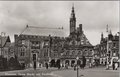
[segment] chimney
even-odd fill
[[[14,36],[15,42],[15,46],[18,42],[18,35],[16,33]]]
[[[79,24],[79,32],[82,33],[83,32],[82,29],[82,24]]]

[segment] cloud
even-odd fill
[[[57,35],[64,36],[68,36],[69,34],[69,20],[71,11],[72,3],[74,3],[76,16],[77,20],[77,27],[79,24],[83,24],[83,28],[87,37],[91,40],[89,41],[93,43],[91,44],[95,44],[99,43],[99,37],[96,37],[96,41],[95,39],[94,41],[92,37],[98,36],[101,32],[105,32],[106,27],[107,23],[115,34],[117,30],[118,32],[119,20],[119,2],[117,1],[8,1],[2,2],[1,0],[0,5],[0,30],[3,31],[4,31],[10,35],[13,42],[13,35],[17,33],[18,34],[24,29],[27,24],[32,26],[47,27],[56,27],[54,28],[61,27],[65,27],[61,35],[61,31],[55,30],[47,30],[41,31],[43,30],[37,30],[40,32],[36,32],[42,34],[46,33],[47,36],[50,33]],[[31,33],[33,33],[32,30]],[[34,33],[36,33],[35,31]],[[91,35],[92,34],[94,35]]]

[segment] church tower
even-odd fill
[[[101,38],[100,43],[103,43],[104,39],[103,32],[101,34]]]
[[[72,6],[72,8],[70,20],[70,35],[74,33],[75,33],[76,29],[76,19],[74,10],[74,6]]]

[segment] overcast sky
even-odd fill
[[[76,17],[77,23],[76,27],[77,26],[80,24],[83,24],[83,29],[84,33],[90,42],[91,44],[95,45],[99,43],[100,41],[100,36],[102,32],[103,32],[106,37],[106,25],[108,24],[110,29],[111,29],[113,34],[116,34],[119,30],[119,2],[117,1],[73,1],[75,2],[71,1],[8,1],[10,2],[4,1],[0,1],[0,32],[6,32],[6,35],[10,35],[12,42],[14,41],[14,34],[20,34],[27,24],[31,26],[48,27],[56,28],[64,26],[63,27],[65,28],[63,30],[41,29],[37,29],[39,28],[33,30],[27,29],[24,33],[38,34],[41,35],[50,35],[48,34],[62,36],[67,37],[69,34],[69,20],[73,3],[74,3]]]

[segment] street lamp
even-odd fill
[[[109,52],[108,54],[109,50],[109,39],[107,37],[107,56],[106,54],[107,58],[107,60],[106,64],[107,62],[106,66],[106,70],[110,69],[109,68],[109,59],[108,61],[109,57]]]
[[[107,57],[106,61],[107,59],[106,64],[107,62],[106,66],[106,70],[110,69],[109,68],[109,64],[108,60],[109,54],[108,55],[109,49],[108,51],[109,47],[109,35],[107,38],[107,52],[106,59]],[[108,33],[108,23],[106,29],[107,35]]]
[[[49,35],[49,50],[48,55],[49,63],[51,60],[51,51],[52,39],[51,35]]]
[[[119,41],[119,46],[120,44],[120,32],[116,32],[118,33]],[[120,47],[119,50],[120,51]],[[120,54],[120,52],[118,53]]]
[[[79,57],[78,56],[76,57],[77,63],[77,77],[78,77],[79,73],[78,72],[78,63]]]

